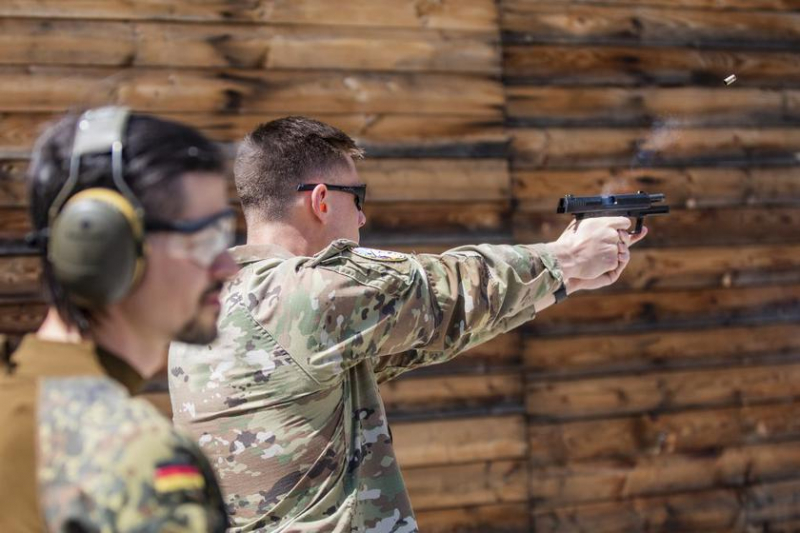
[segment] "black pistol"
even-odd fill
[[[655,215],[667,215],[671,209],[666,205],[653,205],[665,201],[665,194],[648,194],[640,191],[634,194],[624,194],[601,196],[578,197],[571,195],[567,195],[559,200],[559,204],[557,208],[557,213],[573,214],[577,220],[588,218],[619,216],[636,218],[636,227],[630,234],[635,235],[641,233],[645,217]]]

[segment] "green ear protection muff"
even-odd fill
[[[47,257],[59,282],[66,290],[69,298],[78,305],[90,308],[101,308],[120,299],[130,292],[142,276],[144,269],[144,237],[143,208],[123,179],[123,141],[129,115],[129,109],[118,107],[105,107],[86,111],[78,122],[71,156],[69,177],[54,201],[49,213],[49,234],[47,246]],[[81,159],[84,155],[111,153],[113,182],[117,190],[105,188],[89,188],[72,195],[79,181]]]

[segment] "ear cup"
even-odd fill
[[[144,268],[142,223],[130,202],[119,193],[110,189],[95,188],[83,191],[68,200],[51,225],[47,258],[53,267],[55,276],[77,304],[91,308],[99,308],[119,300],[131,291],[142,275]]]

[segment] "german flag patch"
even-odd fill
[[[187,464],[165,463],[157,465],[155,474],[154,489],[160,493],[167,493],[179,491],[191,491],[203,489],[205,486],[205,480],[199,469],[195,466]]]

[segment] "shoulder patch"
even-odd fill
[[[350,249],[352,253],[364,258],[377,261],[392,262],[400,262],[405,261],[409,258],[405,254],[397,252],[359,247]]]

